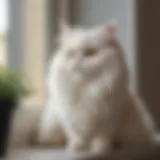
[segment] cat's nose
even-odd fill
[[[81,67],[81,60],[76,60],[73,65],[73,69],[76,71],[79,71]]]
[[[76,72],[81,72],[82,68],[80,63],[78,63],[73,66],[73,71]]]
[[[77,72],[78,71],[80,70],[80,65],[79,64],[75,64],[73,67],[73,70]]]

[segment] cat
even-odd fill
[[[49,70],[48,87],[49,94],[48,101],[48,105],[45,109],[40,126],[39,139],[40,142],[44,142],[51,143],[55,145],[62,145],[66,139],[67,141],[67,150],[73,154],[83,156],[94,155],[108,155],[119,149],[124,148],[139,151],[150,149],[155,145],[156,130],[151,116],[147,111],[140,97],[129,90],[129,72],[124,53],[116,33],[116,25],[112,23],[108,23],[108,24],[90,29],[72,28],[67,25],[63,25],[63,29],[60,36],[60,45],[53,57]]]

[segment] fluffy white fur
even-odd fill
[[[126,64],[124,53],[116,37],[116,29],[114,25],[107,25],[91,29],[74,29],[66,28],[61,36],[61,43],[51,63],[49,74],[48,85],[49,96],[48,105],[45,109],[40,128],[39,138],[41,142],[50,142],[53,144],[58,145],[67,140],[67,149],[77,154],[91,154],[96,155],[105,153],[106,155],[123,148],[142,150],[153,146],[154,142],[155,131],[152,120],[139,98],[131,93],[128,86],[128,70]]]

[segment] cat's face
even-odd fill
[[[117,54],[118,49],[117,47],[115,31],[116,29],[114,25],[109,25],[107,26],[100,27],[98,28],[85,30],[83,29],[72,29],[68,28],[64,33],[61,40],[61,51],[63,58],[63,62],[62,62],[65,69],[71,73],[73,73],[81,75],[95,75],[105,68],[112,67],[112,62],[113,64],[115,54]]]

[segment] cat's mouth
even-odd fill
[[[74,66],[72,69],[72,73],[73,72],[76,74],[81,74],[85,73],[85,69],[83,67],[76,65],[78,66]]]
[[[80,76],[84,75],[84,71],[83,71],[80,69],[74,69],[72,73],[76,76],[80,77]]]

